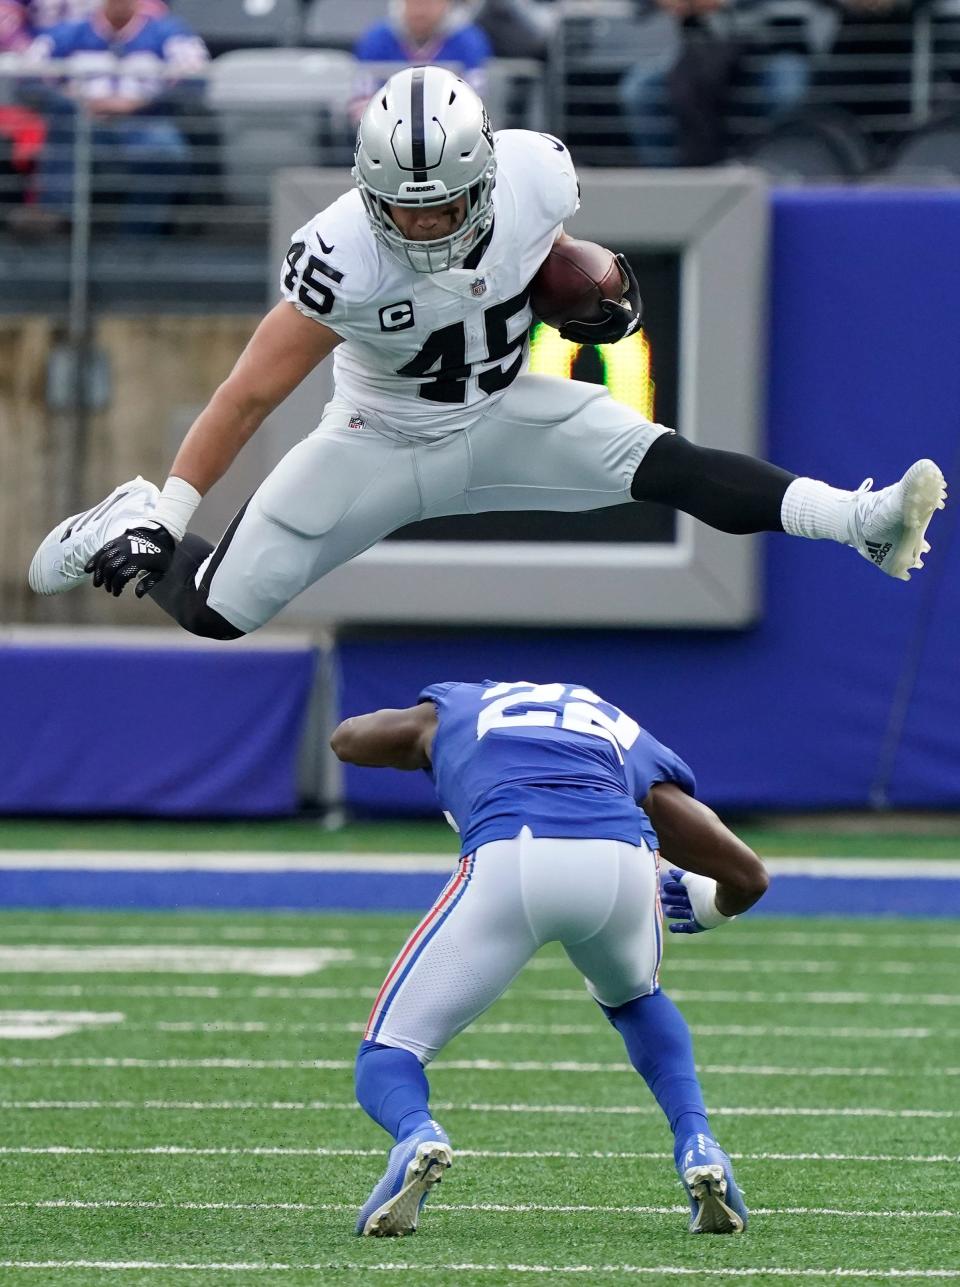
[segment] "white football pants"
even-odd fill
[[[643,843],[638,847],[614,840],[536,838],[525,827],[515,839],[490,843],[460,861],[458,869],[395,960],[377,996],[365,1030],[365,1039],[411,1051],[425,1064],[501,995],[543,943],[559,941],[596,1000],[613,1007],[657,990],[662,941],[657,858]]]
[[[644,420],[635,410],[612,399],[602,386],[528,373],[518,378],[507,394],[471,426],[429,443],[412,443],[385,436],[367,424],[350,428],[355,412],[344,403],[330,403],[318,428],[289,452],[253,495],[239,522],[212,554],[216,569],[209,586],[207,604],[238,629],[251,632],[269,620],[304,589],[407,523],[427,518],[492,511],[585,511],[628,502],[633,477],[650,444],[669,429]]]

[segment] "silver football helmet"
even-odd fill
[[[359,126],[353,176],[359,187],[375,236],[401,262],[418,272],[435,273],[457,266],[489,229],[493,220],[492,197],[496,172],[492,131],[484,106],[474,90],[454,73],[435,66],[408,68],[392,76],[366,107]],[[465,196],[466,210],[462,225],[452,234],[435,240],[417,241],[406,239],[390,215],[390,206],[417,206],[444,205]]]

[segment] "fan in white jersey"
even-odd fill
[[[265,318],[233,370],[189,431],[162,491],[140,478],[122,485],[91,510],[62,520],[40,544],[29,570],[30,586],[41,595],[65,592],[89,578],[117,596],[131,579],[184,627],[199,635],[233,639],[264,624],[306,587],[406,523],[424,518],[497,510],[581,511],[646,499],[668,504],[726,532],[780,531],[847,544],[892,576],[906,580],[926,549],[925,528],[946,494],[943,478],[933,461],[918,460],[895,485],[844,491],[748,457],[696,446],[612,399],[601,386],[527,373],[530,281],[578,207],[578,186],[570,155],[560,140],[523,130],[492,135],[483,105],[469,85],[448,71],[430,67],[400,71],[367,104],[358,135],[354,190],[297,232],[282,269],[282,299]],[[185,530],[196,507],[268,415],[328,355],[334,354],[335,393],[312,434],[292,449],[256,491],[216,546]],[[615,343],[641,324],[637,282],[622,255],[623,298],[605,302],[601,321],[568,323],[560,333],[581,343]]]

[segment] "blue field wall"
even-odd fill
[[[3,694],[3,735],[0,739],[0,813],[157,815],[164,816],[287,816],[297,810],[297,762],[317,659],[313,650],[237,651],[186,649],[57,648],[0,646],[0,690]]]
[[[536,635],[482,630],[388,643],[342,642],[343,713],[410,703],[425,683],[449,679],[570,679],[587,684],[630,711],[693,765],[703,797],[724,808],[960,806],[960,543],[954,505],[935,517],[926,569],[906,585],[882,576],[851,550],[779,536],[766,537],[764,620],[749,632],[568,632]],[[783,467],[852,489],[870,474],[882,485],[896,479],[915,458],[929,454],[960,485],[960,193],[824,190],[775,194],[772,251],[767,454]],[[423,776],[358,770],[347,773],[347,800],[360,809],[385,812],[429,810],[433,799]]]

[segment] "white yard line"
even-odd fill
[[[749,958],[711,958],[708,967],[710,973],[777,974],[796,975],[811,974],[880,975],[910,976],[916,974],[942,974],[946,963],[936,961],[914,962],[865,960],[861,961],[793,959],[762,960],[759,955]],[[665,958],[664,969],[672,973],[694,972],[702,975],[706,964],[701,960],[685,960],[672,953]],[[567,960],[543,957],[533,959],[523,968],[538,973],[556,971],[571,972],[573,967]],[[374,966],[382,963],[369,958],[358,958],[356,964]],[[390,964],[385,957],[382,964]]]
[[[399,1273],[417,1278],[427,1273],[454,1273],[458,1272],[548,1275],[602,1275],[613,1274],[662,1278],[668,1276],[701,1276],[731,1278],[771,1276],[794,1279],[801,1278],[910,1279],[960,1279],[960,1269],[866,1269],[759,1267],[755,1268],[709,1268],[585,1264],[575,1265],[543,1265],[523,1263],[355,1262],[215,1262],[48,1260],[42,1261],[0,1260],[0,1268],[29,1269],[91,1269],[122,1272],[171,1271],[206,1271],[219,1273],[316,1272]]]
[[[153,944],[126,946],[66,946],[59,944],[22,944],[14,947],[0,946],[0,973],[50,973],[65,974],[118,972],[125,973],[249,974],[263,976],[301,976],[318,972],[329,966],[344,963],[355,964],[354,952],[341,948],[280,948]]]
[[[245,988],[219,986],[185,985],[71,984],[43,985],[25,982],[14,984],[0,984],[0,996],[113,997],[260,1000],[368,1000],[376,995],[376,987],[291,987],[262,985]],[[822,1005],[904,1007],[960,1007],[960,993],[925,993],[841,991],[815,991],[688,990],[669,988],[673,1000],[714,1005],[750,1003],[756,1005]],[[535,989],[520,986],[509,990],[506,995],[507,1001],[590,1001],[585,988],[553,989]]]
[[[394,955],[357,955],[352,949],[327,947],[230,947],[207,943],[184,944],[158,941],[126,945],[113,944],[74,946],[53,942],[0,946],[0,973],[60,973],[143,972],[284,975],[300,976],[321,970],[328,973],[342,969],[381,972],[391,967]],[[863,961],[791,959],[764,960],[758,957],[732,957],[710,960],[710,973],[795,976],[832,974],[907,977],[926,974],[942,975],[945,963],[936,961],[910,962],[872,959]],[[534,957],[523,969],[532,973],[560,973],[574,977],[570,962],[560,957]],[[671,954],[665,966],[673,974],[703,974],[704,962]]]
[[[53,1057],[0,1057],[0,1068],[94,1068],[127,1070],[144,1069],[164,1069],[177,1070],[210,1069],[336,1071],[353,1071],[354,1059],[253,1059],[241,1057],[179,1058],[148,1058],[115,1056]],[[840,1067],[721,1064],[700,1064],[697,1071],[708,1075],[765,1077],[917,1079],[916,1069],[867,1066]],[[448,1072],[541,1072],[598,1075],[636,1075],[628,1063],[526,1060],[448,1059],[437,1061],[433,1066]],[[960,1067],[937,1067],[933,1071],[937,1077],[960,1077]]]
[[[2,937],[6,942],[24,938],[39,939],[48,934],[53,939],[99,939],[106,943],[126,941],[141,943],[162,936],[169,941],[194,942],[215,939],[230,941],[269,941],[271,946],[322,946],[327,942],[352,945],[383,944],[385,935],[395,934],[399,948],[404,928],[371,928],[358,916],[356,925],[309,924],[314,915],[308,911],[297,914],[303,923],[289,925],[283,912],[278,914],[274,925],[229,924],[224,913],[208,912],[203,924],[185,926],[162,923],[169,913],[151,914],[148,923],[140,925],[112,924],[115,913],[94,922],[61,924],[55,918],[31,919],[32,914],[19,909],[2,913]],[[921,943],[916,933],[891,933],[883,929],[862,931],[791,928],[773,934],[763,930],[761,921],[745,921],[736,932],[744,948],[781,948],[785,946],[862,949],[885,953],[902,948],[915,952]],[[960,935],[937,929],[935,942],[922,945],[924,953],[940,951],[947,954],[960,946]],[[402,918],[415,925],[416,912],[396,913],[398,925]]]
[[[230,1146],[208,1147],[172,1145],[118,1146],[79,1146],[56,1144],[39,1146],[0,1146],[0,1156],[108,1156],[235,1157],[239,1156],[302,1157],[385,1157],[383,1148],[353,1148],[273,1146]],[[667,1153],[654,1151],[566,1150],[493,1150],[458,1148],[456,1154],[459,1159],[510,1160],[535,1159],[669,1161]],[[730,1157],[737,1160],[758,1161],[795,1161],[914,1164],[940,1164],[960,1161],[958,1157],[945,1154],[924,1155],[864,1154],[805,1152],[731,1152]],[[440,1104],[433,1107],[445,1111],[452,1106]],[[750,1109],[734,1110],[746,1116]],[[492,1106],[494,1112],[502,1106]],[[253,1103],[249,1108],[260,1107]]]
[[[309,1100],[305,1101],[223,1100],[45,1100],[0,1100],[0,1111],[9,1112],[208,1112],[348,1113],[353,1115],[359,1111],[355,1101]],[[799,1108],[795,1106],[743,1107],[729,1106],[710,1109],[713,1116],[733,1116],[832,1118],[836,1117],[905,1120],[928,1119],[936,1120],[953,1119],[960,1115],[953,1110],[878,1109],[857,1107],[839,1108]],[[658,1116],[660,1110],[652,1105],[593,1106],[582,1105],[466,1102],[458,1101],[434,1101],[433,1108],[439,1112],[501,1113],[558,1116]],[[791,1158],[802,1155],[772,1153],[752,1156]],[[876,1160],[904,1160],[892,1155],[869,1155]],[[913,1160],[945,1160],[949,1154],[936,1157],[913,1156]],[[812,1153],[801,1156],[813,1158],[842,1156]],[[849,1155],[849,1160],[869,1160],[866,1155]]]
[[[140,1200],[112,1200],[92,1201],[56,1199],[43,1201],[0,1201],[0,1209],[63,1210],[100,1210],[109,1209],[261,1212],[270,1211],[353,1213],[358,1209],[356,1204],[334,1203],[259,1203],[171,1202]],[[486,1203],[447,1203],[431,1202],[430,1212],[456,1213],[469,1212],[504,1214],[524,1213],[569,1214],[573,1213],[598,1214],[661,1215],[688,1214],[688,1204],[623,1206],[584,1204],[567,1205],[532,1203],[510,1204]],[[960,1219],[960,1212],[947,1210],[864,1210],[822,1207],[751,1208],[751,1216],[819,1216],[870,1219],[885,1218],[908,1219]]]
[[[959,1035],[955,1030],[924,1028],[892,1028],[743,1025],[694,1025],[690,1028],[696,1036],[799,1037],[807,1040],[839,1038],[843,1039],[920,1040],[935,1036],[942,1040]],[[363,1022],[293,1024],[230,1020],[217,1018],[202,1022],[186,1021],[163,1021],[124,1023],[124,1031],[158,1031],[191,1035],[244,1034],[294,1035],[326,1033],[355,1034],[363,1032],[366,1026]],[[482,1023],[471,1025],[460,1037],[496,1035],[568,1036],[573,1035],[596,1036],[599,1024]]]

